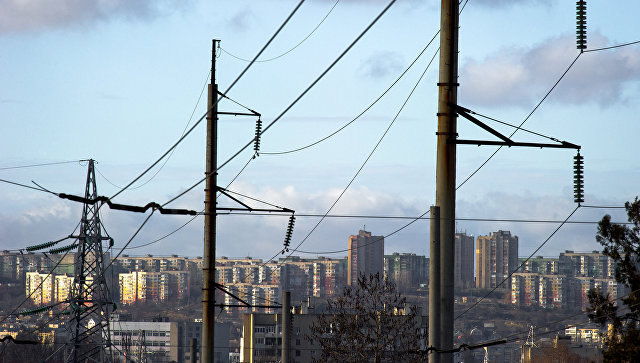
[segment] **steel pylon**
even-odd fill
[[[96,203],[92,204],[84,203],[77,249],[74,265],[74,280],[71,290],[69,305],[70,316],[68,326],[69,330],[69,337],[66,362],[113,362],[109,322],[110,313],[115,309],[115,304],[110,294],[105,275],[105,270],[110,260],[109,255],[104,253],[103,242],[108,241],[112,245],[112,239],[102,235],[102,227],[99,215],[100,204]],[[94,160],[89,160],[85,194],[85,199],[94,200],[98,197],[97,191],[94,166]]]

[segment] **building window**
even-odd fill
[[[301,355],[301,351],[300,350],[296,350],[295,352],[295,356],[298,357]]]
[[[300,345],[300,339],[296,339],[296,345]]]

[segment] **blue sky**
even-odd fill
[[[113,195],[171,146],[205,111],[205,96],[198,102],[211,65],[211,38],[222,39],[217,61],[217,79],[221,90],[225,90],[247,64],[233,57],[252,58],[297,4],[292,0],[232,1],[108,1],[57,0],[46,3],[10,0],[0,3],[0,123],[0,178],[30,185],[32,180],[56,192],[83,194],[87,166],[80,163],[19,169],[6,167],[92,158],[98,161],[98,189],[101,195]],[[336,130],[364,110],[401,74],[439,29],[438,1],[398,1],[329,74],[262,137],[260,154],[229,188],[302,213],[325,213],[358,170],[404,102],[437,49],[438,38],[393,89],[358,120],[333,137],[307,150],[280,156],[265,154],[304,146]],[[512,1],[470,0],[460,17],[460,104],[477,112],[515,124],[522,122],[576,57],[574,1],[534,0]],[[581,145],[585,161],[586,205],[618,205],[637,196],[640,81],[640,44],[626,47],[582,54],[565,77],[525,124],[526,129]],[[271,122],[327,67],[388,3],[384,1],[307,0],[261,58],[274,60],[254,64],[227,96],[261,113],[265,124]],[[407,216],[419,216],[434,202],[437,57],[383,140],[332,213]],[[509,149],[502,150],[458,191],[457,215],[464,218],[562,220],[575,208],[572,198],[572,150]],[[80,206],[47,194],[0,183],[0,249],[14,249],[62,237],[72,231],[81,216]],[[158,167],[115,200],[128,204],[164,203],[203,177],[205,128],[201,125],[181,144],[154,178]],[[271,257],[281,248],[287,217],[220,216],[217,255]],[[625,0],[613,7],[603,2],[588,2],[588,49],[640,40],[636,16],[640,10],[637,1]],[[365,226],[376,235],[387,235],[408,222],[404,220],[325,219],[300,248],[311,252],[346,248],[347,237]],[[558,226],[553,223],[458,221],[458,229],[476,235],[507,228],[520,237],[520,255],[527,255]],[[129,254],[178,254],[194,256],[202,254],[202,218],[197,219],[170,237]],[[565,225],[539,253],[551,257],[566,249],[596,250],[594,224]],[[220,162],[228,158],[253,137],[255,119],[223,116],[220,121]],[[386,251],[427,254],[428,221],[416,222],[385,241]],[[145,216],[106,210],[102,217],[109,232],[122,247]],[[131,245],[135,246],[161,237],[188,221],[182,217],[154,215]],[[491,147],[459,146],[458,151],[458,182],[462,181],[496,149]],[[219,183],[225,186],[251,157],[250,150],[241,154],[220,171]],[[606,212],[623,221],[620,211],[580,208],[571,220],[596,221]],[[203,185],[176,201],[172,206],[201,210]],[[314,226],[318,219],[299,217],[291,244],[298,245]],[[464,139],[491,137],[461,118],[457,132]],[[242,111],[240,107],[224,100],[219,104],[222,111]],[[513,138],[519,141],[546,141],[520,132]],[[512,129],[492,123],[498,130],[509,134]]]

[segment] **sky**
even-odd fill
[[[219,163],[229,161],[219,172],[219,185],[252,198],[297,211],[291,246],[301,244],[302,257],[344,257],[347,239],[361,229],[385,236],[385,251],[428,255],[428,220],[420,220],[397,232],[412,219],[303,217],[310,214],[411,217],[421,216],[434,203],[438,57],[428,66],[440,43],[437,37],[399,81],[358,119],[327,140],[300,151],[281,155],[268,154],[304,147],[334,132],[363,112],[407,69],[438,31],[440,13],[438,0],[398,0],[362,38],[310,91],[289,109],[292,103],[349,45],[389,3],[381,0],[306,0],[263,54],[226,94],[239,105],[223,98],[219,111],[247,112],[240,104],[260,113],[264,126],[279,118],[262,136],[259,156],[253,159],[253,148],[231,157],[253,138],[256,118],[224,115],[219,120]],[[0,3],[0,179],[31,186],[34,182],[56,193],[84,194],[88,159],[96,160],[98,194],[112,196],[160,157],[206,112],[206,91],[212,59],[212,38],[221,41],[216,53],[216,82],[224,93],[262,47],[297,5],[296,0],[137,1],[5,0]],[[640,132],[640,44],[580,54],[575,45],[575,3],[569,0],[468,0],[460,17],[459,60],[459,104],[483,115],[523,127],[536,133],[581,145],[585,163],[585,205],[619,206],[638,195],[639,168],[637,136]],[[520,256],[527,256],[549,237],[577,206],[573,201],[573,149],[504,148],[457,190],[457,230],[476,236],[507,229],[520,238]],[[44,192],[0,182],[0,250],[15,250],[70,235],[80,220],[83,206]],[[188,217],[154,214],[134,238],[146,215],[102,209],[101,216],[107,233],[115,238],[115,248],[144,246],[123,251],[128,254],[202,256],[203,217]],[[113,200],[120,204],[166,203],[200,180],[204,174],[206,130],[202,122],[157,166]],[[271,258],[282,250],[288,215],[218,215],[217,256]],[[588,50],[640,40],[637,18],[640,2],[624,0],[612,7],[603,2],[588,2]],[[537,254],[553,257],[566,250],[589,251],[598,249],[595,223],[565,223]],[[457,155],[457,184],[463,183],[497,148],[459,145]],[[624,223],[624,212],[618,209],[578,208],[569,221],[596,222],[606,213]],[[167,206],[202,211],[204,195],[202,184]],[[465,119],[458,118],[458,134],[461,139],[494,139]],[[552,142],[531,133],[517,132],[515,141]],[[500,132],[511,134],[514,129],[485,119]],[[222,195],[217,201],[220,207],[238,206]],[[266,208],[258,201],[240,198],[255,208]],[[573,64],[557,86],[544,98],[574,60]]]

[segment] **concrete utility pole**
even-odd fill
[[[436,185],[436,206],[440,207],[440,269],[440,349],[451,349],[453,345],[454,292],[455,217],[456,149],[455,141],[457,134],[456,119],[457,115],[454,107],[457,103],[458,71],[458,24],[459,4],[457,0],[441,0],[441,25],[439,81],[437,148]],[[440,361],[444,363],[451,363],[453,359],[453,353],[440,354]]]
[[[429,282],[429,302],[428,311],[429,315],[428,324],[428,347],[440,349],[440,294],[440,208],[436,206],[430,206],[430,251]],[[429,363],[439,363],[439,354],[432,350],[428,355],[428,359]]]
[[[190,344],[190,363],[197,363],[197,340],[196,338],[192,338]]]
[[[215,80],[216,72],[215,64],[217,43],[220,41],[213,39],[212,44],[212,54],[211,83],[208,90],[207,138],[206,143],[206,174],[205,205],[203,280],[203,313],[201,363],[214,363],[214,355],[215,301],[215,294],[216,288],[215,284],[216,242],[216,205],[217,183],[217,127],[218,121],[217,98],[218,88]]]
[[[282,313],[281,311],[282,320],[281,325],[282,323],[281,335],[282,339],[281,350],[282,359],[281,360],[282,363],[290,363],[291,339],[291,316],[290,295],[290,291],[283,291],[282,296]]]

